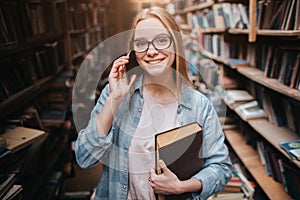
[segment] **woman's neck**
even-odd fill
[[[173,77],[169,77],[152,78],[145,76],[143,82],[143,88],[146,89],[149,94],[154,98],[160,101],[166,102],[171,101],[175,99],[177,95],[176,85],[174,81]]]

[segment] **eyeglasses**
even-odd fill
[[[172,42],[172,38],[169,36],[161,36],[156,38],[151,41],[143,40],[140,39],[136,40],[133,41],[133,48],[135,52],[140,53],[146,52],[149,48],[150,44],[152,44],[155,49],[158,50],[163,50],[169,48]]]

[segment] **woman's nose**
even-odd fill
[[[152,45],[154,44],[150,44],[148,50],[147,51],[147,55],[152,56],[158,54],[158,52],[154,46]]]

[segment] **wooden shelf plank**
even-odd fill
[[[182,31],[191,32],[192,30],[192,28],[187,24],[182,24],[181,23],[180,28]]]
[[[300,101],[300,91],[296,89],[291,88],[281,83],[276,79],[269,78],[264,76],[264,73],[258,69],[253,67],[242,67],[244,68],[239,68],[237,69],[239,73],[240,73],[252,80],[267,87],[280,93],[290,97],[299,101]]]
[[[249,29],[243,29],[235,28],[232,28],[228,29],[228,32],[231,34],[249,34]]]
[[[222,63],[226,63],[226,59],[223,58],[215,55],[214,54],[203,49],[199,50],[201,51],[201,55],[202,53],[203,55],[216,61]]]
[[[193,6],[185,8],[182,10],[177,10],[173,13],[172,14],[172,15],[185,14],[190,12],[194,12],[195,11],[200,10],[211,7],[214,3],[215,2],[210,2],[206,3],[202,3],[198,5]]]
[[[286,36],[284,37],[293,36],[300,36],[300,30],[264,30],[260,29],[262,30],[257,30],[257,35],[274,36]]]
[[[209,2],[207,3],[202,3],[198,5],[192,6],[184,9],[184,12],[191,12],[204,9],[206,8],[213,7],[211,6],[215,3],[213,2]]]
[[[58,33],[50,32],[48,33],[41,34],[39,35],[35,35],[27,41],[23,43],[7,46],[3,46],[3,48],[2,49],[0,45],[0,57],[5,57],[20,53],[27,50],[36,48],[42,46],[46,43],[53,42],[58,40],[63,39],[64,35],[63,33]]]
[[[256,26],[256,21],[257,15],[256,17],[257,9],[257,0],[250,0],[249,3],[249,21],[250,25],[248,39],[249,42],[255,42],[256,40],[257,35],[256,28],[257,24]]]
[[[241,135],[237,130],[225,130],[224,133],[225,131],[226,138],[232,147],[243,163],[248,170],[255,179],[257,183],[258,183],[269,198],[273,200],[292,200],[292,198],[285,192],[284,187],[283,185],[273,180],[273,178],[267,175],[265,168],[261,163],[261,162],[258,155],[252,148],[252,147],[246,144],[243,137]]]
[[[300,139],[300,137],[295,133],[289,129],[285,127],[279,127],[271,124],[265,119],[256,119],[254,120],[250,120],[248,121],[249,125],[261,135],[277,149],[288,158],[290,159],[290,157],[279,145],[280,142],[289,141],[293,140]],[[292,160],[294,164],[300,168],[300,161],[296,160]]]
[[[249,67],[250,66],[248,62],[239,62],[239,59],[229,58],[225,58],[218,56],[217,56],[210,52],[205,50],[206,49],[201,49],[200,51],[202,55],[203,55],[209,58],[214,60],[215,61],[223,64],[232,68],[233,69],[241,68],[245,67]]]
[[[209,28],[201,29],[201,27],[198,31],[198,33],[223,33],[227,30],[224,28],[225,29],[221,28]]]
[[[41,79],[32,85],[15,94],[12,95],[5,100],[1,102],[0,103],[0,110],[1,116],[0,114],[0,119],[3,119],[8,115],[16,111],[26,105],[33,100],[40,94],[48,88],[50,87],[50,83],[56,78],[60,75],[65,68],[64,64],[58,68],[57,73],[53,76],[48,76]]]

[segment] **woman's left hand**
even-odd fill
[[[152,187],[155,193],[164,194],[164,195],[173,194],[180,194],[184,192],[181,188],[182,184],[182,183],[174,173],[168,169],[165,163],[161,160],[159,160],[159,165],[161,169],[162,173],[158,175],[158,174],[155,173],[155,167],[152,167],[150,171],[150,175],[149,180]]]

